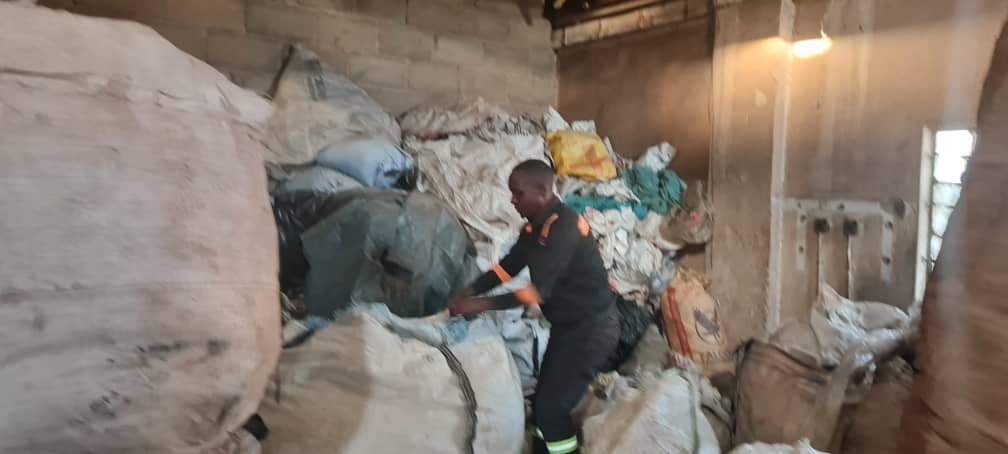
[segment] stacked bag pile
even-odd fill
[[[510,204],[511,198],[507,183],[512,168],[520,162],[533,159],[546,160],[547,156],[541,124],[529,118],[512,116],[478,98],[476,101],[449,108],[419,107],[403,114],[400,119],[404,137],[404,146],[416,161],[419,191],[432,194],[447,203],[460,218],[476,245],[483,270],[489,269],[507,250],[524,222]]]
[[[746,347],[738,374],[735,433],[735,443],[793,443],[808,439],[814,448],[837,454],[858,454],[866,452],[889,452],[886,447],[894,448],[898,433],[885,427],[895,428],[902,415],[902,402],[891,399],[907,398],[909,380],[901,359],[893,357],[908,344],[912,332],[910,316],[895,306],[873,302],[853,302],[839,295],[825,283],[808,319],[793,321],[784,325],[766,341],[753,341]],[[892,404],[880,406],[884,401]]]

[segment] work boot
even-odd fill
[[[549,454],[549,452],[546,443],[540,438],[534,435],[532,442],[532,454]]]

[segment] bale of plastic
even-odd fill
[[[71,453],[198,453],[227,441],[257,406],[280,350],[275,224],[270,219],[259,131],[272,112],[267,102],[235,86],[212,68],[182,52],[147,27],[128,22],[83,17],[46,9],[3,3],[0,7],[0,169],[0,210],[5,214],[0,229],[0,354],[5,359],[0,381],[0,452]]]
[[[386,304],[394,314],[405,317],[420,317],[436,314],[446,307],[450,297],[470,283],[477,275],[474,247],[459,221],[445,204],[427,194],[386,191],[361,194],[301,234],[304,255],[308,265],[305,286],[305,303],[310,314],[327,318],[352,303],[380,302]]]
[[[854,302],[842,297],[824,283],[807,320],[796,320],[786,324],[771,336],[770,342],[754,341],[747,347],[737,375],[735,442],[793,443],[808,438],[814,448],[836,453],[842,451],[843,442],[857,405],[864,401],[871,388],[876,361],[891,356],[909,337],[909,317],[898,308],[875,302]]]
[[[657,448],[662,452],[672,454],[720,454],[718,439],[701,410],[701,390],[696,382],[677,370],[668,370],[658,375],[640,378],[635,384],[620,376],[616,375],[604,402],[599,405],[587,405],[595,410],[585,419],[582,430],[584,435],[584,452],[588,454],[638,454],[655,453]]]
[[[317,333],[304,344],[283,352],[276,376],[258,412],[271,432],[263,443],[264,454],[315,453],[370,454],[375,453],[406,453],[455,454],[466,451],[471,435],[476,434],[471,444],[475,454],[519,454],[523,446],[525,417],[520,381],[503,342],[498,337],[479,337],[452,344],[450,350],[458,360],[471,388],[476,410],[473,414],[459,376],[436,346],[446,341],[440,323],[357,313],[352,313]]]
[[[412,169],[413,163],[412,158],[387,140],[350,140],[331,144],[323,148],[318,154],[317,161],[319,165],[339,171],[352,177],[365,186],[375,188],[392,188],[405,175]]]
[[[266,155],[266,161],[285,164],[306,164],[314,161],[319,151],[328,145],[355,140],[382,140],[395,146],[400,143],[401,133],[397,122],[362,89],[345,77],[327,68],[317,54],[299,45],[289,48],[289,57],[278,79],[272,96],[276,110],[270,121],[270,127],[280,145]]]
[[[272,204],[278,232],[280,260],[280,279],[281,289],[285,294],[294,295],[303,293],[308,270],[308,266],[301,237],[305,232],[358,197],[378,197],[380,193],[388,197],[401,197],[402,193],[394,191],[385,191],[362,189],[325,193],[304,191],[280,192],[274,194]]]
[[[918,347],[919,373],[914,384],[901,432],[905,436],[900,448],[904,454],[1000,453],[1008,451],[1008,389],[1004,385],[1004,377],[1008,376],[1008,353],[1006,349],[1008,316],[1005,310],[1005,297],[1008,293],[1008,239],[1004,236],[1008,219],[1003,190],[1008,169],[1008,132],[1004,121],[1008,113],[1008,30],[1001,30],[982,95],[978,118],[977,146],[964,175],[960,199],[949,221],[937,262],[930,276],[922,310],[922,339]]]

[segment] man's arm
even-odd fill
[[[517,242],[503,259],[489,270],[474,281],[467,289],[471,293],[466,296],[473,296],[482,294],[512,280],[526,265],[526,259],[528,244],[527,234],[523,233],[519,238]]]
[[[475,280],[470,286],[464,289],[455,296],[449,304],[452,315],[474,315],[489,310],[504,310],[519,306],[521,303],[491,298],[473,298],[510,281],[517,274],[526,267],[526,258],[531,236],[524,230],[516,243],[505,257],[488,271]]]
[[[508,309],[523,305],[532,306],[541,304],[551,296],[558,277],[566,268],[572,258],[580,238],[588,234],[587,223],[577,216],[565,216],[547,222],[540,233],[532,240],[525,253],[526,262],[531,271],[532,283],[528,286],[510,293],[489,298],[490,302],[482,303],[482,307],[491,307],[495,309]]]

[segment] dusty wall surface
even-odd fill
[[[781,38],[781,30],[790,30],[794,15],[792,3],[778,0],[751,0],[736,6],[717,10],[714,58],[713,119],[714,133],[711,153],[710,185],[715,218],[713,238],[708,247],[710,256],[711,292],[720,302],[722,319],[731,341],[739,342],[762,335],[766,314],[770,228],[771,177],[778,135],[774,132],[784,124],[778,113],[786,100],[789,45]]]
[[[923,129],[975,128],[980,95],[995,43],[1008,11],[1008,2],[997,0],[919,0],[911,3],[873,0],[852,0],[844,2],[799,2],[796,30],[804,37],[817,32],[821,25],[833,39],[833,49],[818,58],[794,59],[791,80],[783,187],[785,198],[822,200],[905,201],[907,214],[894,220],[892,251],[855,264],[864,270],[888,267],[891,274],[882,278],[865,274],[847,289],[855,298],[881,301],[907,308],[914,300],[915,268],[918,262],[917,235]],[[780,304],[783,319],[806,314],[811,298],[788,298],[786,283]],[[790,276],[778,276],[780,282],[796,281]]]
[[[825,16],[825,28],[833,39],[833,49],[820,57],[794,61],[790,122],[788,130],[787,195],[811,198],[838,195],[863,199],[899,197],[915,203],[917,197],[922,129],[975,128],[981,87],[987,72],[995,40],[1008,10],[1008,3],[1000,0],[919,0],[912,2],[860,0],[839,3],[827,12],[825,1],[801,2],[798,8],[798,32],[806,34],[818,29]]]
[[[711,131],[710,112],[712,43],[710,37],[711,18],[700,18],[627,36],[577,45],[558,50],[559,110],[568,119],[595,119],[602,134],[609,136],[617,152],[626,157],[637,157],[650,146],[666,140],[679,150],[673,167],[687,181],[707,178]]]
[[[549,23],[534,8],[527,14],[512,0],[184,0],[162,1],[117,0],[41,0],[39,4],[83,14],[135,20],[151,26],[183,50],[203,59],[248,88],[265,91],[282,64],[283,50],[288,43],[301,42],[320,53],[326,62],[347,74],[387,108],[396,113],[421,103],[446,103],[480,96],[514,110],[541,112],[545,106],[556,102],[555,54],[552,49]]]
[[[923,129],[975,128],[977,106],[995,40],[1007,13],[1008,3],[995,0],[923,0],[912,2],[865,0],[797,2],[791,26],[774,11],[781,11],[781,0],[753,0],[719,9],[714,62],[714,134],[711,161],[711,180],[717,225],[711,247],[712,289],[722,302],[729,327],[737,324],[743,336],[760,334],[770,325],[807,314],[811,299],[789,297],[788,286],[796,281],[817,278],[814,268],[799,277],[784,271],[797,268],[794,255],[776,252],[792,250],[804,235],[784,220],[782,207],[797,200],[855,200],[887,204],[897,198],[909,209],[894,227],[890,276],[867,287],[850,286],[854,296],[908,306],[913,294],[916,259],[916,236]],[[817,35],[821,25],[833,39],[833,47],[827,54],[803,60],[778,52],[780,40],[793,32],[796,39]],[[842,250],[829,259],[846,260]]]

